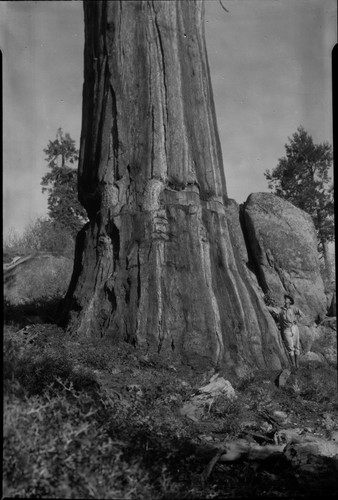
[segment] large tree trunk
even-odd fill
[[[90,221],[78,236],[73,278],[65,301],[63,317],[70,331],[82,336],[111,336],[112,341],[125,340],[151,352],[158,352],[200,369],[213,366],[236,369],[242,365],[279,368],[285,357],[274,323],[253,286],[237,249],[233,247],[236,236],[230,231],[227,195],[204,37],[204,9],[202,0],[180,1],[144,1],[84,2],[85,22],[85,79],[83,95],[83,117],[79,169],[79,198],[88,211]]]

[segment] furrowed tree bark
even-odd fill
[[[124,340],[148,351],[161,354],[200,369],[215,366],[236,370],[239,366],[280,367],[285,357],[275,324],[253,286],[235,244],[237,236],[231,233],[227,195],[204,37],[204,6],[201,0],[181,2],[145,1],[84,2],[85,24],[85,59],[83,99],[83,115],[79,167],[79,199],[87,210],[90,221],[78,235],[73,276],[64,304],[62,319],[71,333],[87,337],[109,336],[113,342]]]

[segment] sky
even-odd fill
[[[225,12],[218,0],[206,0],[206,39],[228,195],[242,204],[252,192],[269,191],[263,172],[273,169],[285,152],[284,146],[300,124],[312,135],[315,142],[332,141],[332,101],[331,52],[337,41],[337,9],[335,0],[221,0],[229,12]],[[81,122],[84,30],[82,1],[0,1],[0,46],[3,56],[3,230],[5,235],[13,229],[20,234],[32,220],[47,213],[47,196],[41,193],[41,178],[47,171],[44,150],[60,126],[79,144]]]

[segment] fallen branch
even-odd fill
[[[335,465],[338,454],[338,443],[333,440],[329,440],[314,436],[310,434],[301,436],[296,433],[294,429],[288,429],[284,431],[280,431],[280,437],[285,439],[287,443],[281,444],[269,444],[262,446],[244,439],[240,439],[225,442],[215,445],[216,450],[214,455],[202,473],[202,481],[205,483],[209,478],[214,468],[218,462],[234,462],[243,459],[254,461],[260,461],[273,458],[285,457],[291,465],[298,467],[306,467],[315,473],[319,466],[329,459],[331,464]]]
[[[275,442],[273,438],[268,437],[268,436],[257,433],[255,433],[247,431],[243,431],[242,434],[249,436],[256,440],[257,442],[261,441],[263,442],[267,442],[274,443]]]
[[[12,262],[8,264],[4,264],[3,266],[3,270],[4,274],[11,270],[20,265],[28,260],[32,259],[35,255],[32,254],[18,259],[14,262]]]
[[[273,425],[279,428],[281,427],[280,423],[266,411],[264,410],[258,412],[258,415],[269,422]]]
[[[223,454],[227,451],[223,448],[219,448],[216,453],[202,473],[202,481],[203,485],[207,482],[210,475],[214,467],[219,460],[222,454]]]
[[[239,439],[236,441],[231,441],[224,443],[218,448],[216,453],[204,470],[202,474],[202,480],[205,484],[215,466],[219,462],[234,462],[244,458],[255,461],[264,460],[268,458],[280,456],[282,455],[286,445],[270,444],[261,447],[259,444],[249,442],[244,439]]]

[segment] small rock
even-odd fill
[[[223,394],[230,398],[237,398],[235,391],[230,382],[226,380],[222,377],[220,377],[216,373],[210,380],[209,384],[198,389],[198,393],[207,394],[214,397]]]
[[[288,417],[286,413],[282,411],[275,410],[274,412],[273,410],[273,416],[278,420],[282,422],[284,422],[286,421]]]
[[[276,436],[278,440],[278,442],[284,442],[286,443],[297,442],[301,439],[301,435],[302,431],[300,428],[296,428],[292,429],[287,429],[279,430],[276,434]]]
[[[301,357],[300,361],[303,362],[315,362],[324,363],[325,361],[325,359],[323,355],[319,353],[311,352],[313,351],[308,351],[305,355]]]
[[[269,432],[273,429],[273,426],[270,424],[266,422],[263,422],[260,427],[260,429],[264,432],[268,433]]]
[[[280,374],[277,379],[277,383],[278,387],[284,387],[288,379],[291,374],[291,370],[289,369],[284,369]]]
[[[196,421],[203,417],[206,407],[210,409],[212,404],[217,396],[223,395],[230,399],[234,399],[237,397],[233,388],[230,382],[221,377],[217,374],[212,377],[207,385],[199,388],[196,395],[192,397],[190,401],[186,402],[179,411],[181,415],[191,419],[191,420]]]

